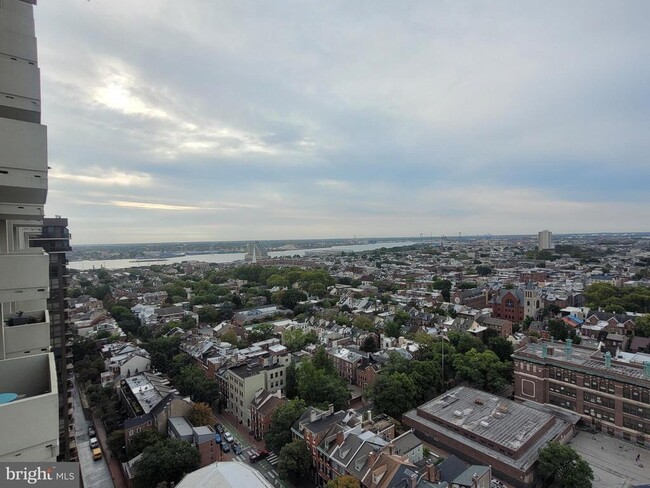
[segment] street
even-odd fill
[[[250,464],[249,457],[254,451],[258,451],[264,448],[264,441],[256,442],[247,434],[243,432],[243,428],[240,429],[223,414],[215,414],[217,421],[223,425],[225,429],[233,435],[238,443],[243,447],[243,453],[235,457],[233,452],[224,454],[223,460],[235,460],[249,464],[264,475],[269,482],[277,486],[286,488],[287,485],[279,479],[279,475],[274,466],[277,466],[277,456],[273,453],[266,459]]]
[[[89,442],[88,429],[90,422],[85,419],[78,391],[76,380],[73,393],[75,428],[75,436],[77,445],[81,474],[84,486],[88,488],[111,488],[114,486],[111,474],[106,463],[105,457],[98,461],[93,460]],[[103,452],[104,456],[108,453]]]

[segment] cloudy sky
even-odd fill
[[[75,244],[95,243],[427,235],[534,233],[547,227],[555,232],[647,231],[650,220],[650,2],[642,1],[393,1],[41,0],[35,10],[42,81],[43,122],[49,126],[50,188],[46,213],[68,216]]]

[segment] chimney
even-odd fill
[[[608,351],[604,354],[605,364],[606,369],[610,370],[612,366],[611,363],[611,353]]]
[[[413,473],[410,477],[410,488],[415,488],[417,487],[418,479],[417,473]]]
[[[314,421],[318,420],[319,415],[317,411],[312,406],[312,409],[310,413],[310,421],[312,422],[316,422]]]
[[[368,467],[371,468],[374,464],[377,456],[376,451],[372,450],[368,455]]]
[[[567,339],[565,343],[566,358],[569,359],[571,359],[572,355],[572,341],[571,339]]]
[[[341,445],[344,441],[344,434],[341,430],[340,432],[337,432],[336,439],[336,443],[337,445]]]
[[[330,415],[334,413],[334,406],[333,404],[329,404],[327,413],[329,414],[327,415]]]

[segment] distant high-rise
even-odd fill
[[[69,306],[67,295],[68,287],[67,252],[71,250],[69,242],[71,237],[67,227],[69,220],[57,216],[56,218],[45,218],[40,236],[30,240],[31,247],[40,247],[49,254],[50,296],[47,303],[47,307],[50,315],[50,332],[52,351],[55,357],[59,395],[59,425],[60,461],[77,461],[77,454],[75,436],[73,409],[73,385],[72,378],[73,370],[72,333],[68,310]]]
[[[552,240],[552,232],[548,230],[543,230],[538,233],[538,250],[548,250],[553,249]]]
[[[59,453],[58,389],[54,354],[50,350],[50,313],[47,308],[50,284],[48,270],[50,258],[42,249],[30,247],[30,239],[40,235],[47,192],[47,128],[41,124],[40,83],[33,12],[34,0],[0,0],[0,7],[0,461],[55,461]]]

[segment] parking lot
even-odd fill
[[[580,431],[569,444],[590,464],[594,473],[593,488],[625,488],[631,485],[650,483],[650,449],[600,433],[594,434],[587,432]],[[641,459],[636,463],[637,454]]]

